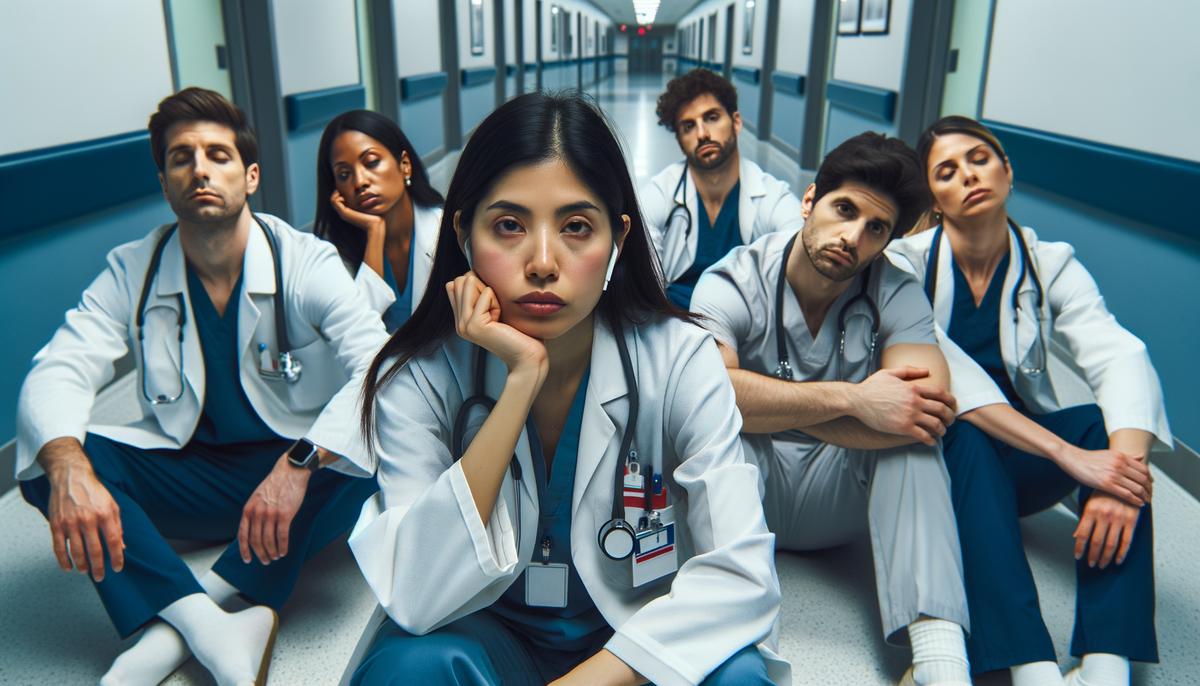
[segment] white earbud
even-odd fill
[[[468,264],[468,267],[473,270],[473,258],[470,246],[470,240],[469,236],[463,240],[462,250]]]
[[[603,291],[606,291],[614,271],[618,255],[618,248],[614,243],[605,277]]]

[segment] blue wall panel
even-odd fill
[[[315,216],[316,165],[319,143],[326,121],[319,126],[291,132],[288,136],[288,175],[290,216],[289,221],[295,228],[308,230]]]
[[[1057,195],[1018,183],[1017,190],[1008,204],[1015,221],[1035,229],[1041,239],[1071,242],[1078,258],[1095,278],[1106,303],[1121,324],[1145,341],[1163,386],[1173,432],[1192,447],[1200,447],[1200,396],[1196,392],[1196,341],[1200,339],[1200,300],[1195,297],[1200,279],[1200,244]],[[1018,180],[1022,167],[1015,167]]]
[[[141,238],[158,225],[175,220],[161,194],[152,194],[112,207],[51,225],[0,244],[0,292],[7,295],[0,300],[0,321],[17,323],[6,328],[0,356],[0,444],[15,436],[16,407],[18,392],[34,354],[44,345],[63,322],[65,311],[78,304],[82,292],[105,267],[107,253],[119,244]]]
[[[793,154],[799,153],[804,130],[805,116],[805,98],[776,90],[773,95],[772,126],[772,137],[780,140],[786,147],[785,152]]]
[[[738,107],[744,124],[753,132],[757,132],[759,120],[760,84],[736,78],[732,80],[738,94]]]
[[[855,110],[846,109],[830,103],[828,109],[828,115],[823,154],[827,154],[831,150],[845,140],[866,131],[873,131],[892,136],[897,135],[894,124],[885,123],[874,117],[866,116]]]
[[[444,97],[431,97],[412,101],[402,101],[400,107],[400,116],[402,129],[420,156],[424,157],[444,147],[445,138],[443,117]]]
[[[484,84],[463,88],[460,94],[461,112],[461,132],[464,137],[474,129],[495,107],[495,95],[493,82],[489,81]]]

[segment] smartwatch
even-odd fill
[[[311,472],[315,472],[321,468],[320,459],[317,446],[302,437],[287,451],[287,459],[290,465],[297,468],[307,469]]]

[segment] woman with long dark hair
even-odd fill
[[[423,296],[441,217],[443,198],[430,184],[424,165],[400,127],[386,116],[367,110],[352,110],[335,117],[325,128],[318,149],[317,172],[317,205],[313,233],[333,243],[373,308],[382,312],[389,333],[404,323]]]
[[[1067,243],[1043,241],[1008,217],[1006,205],[1013,185],[1013,168],[998,139],[978,121],[956,116],[940,119],[924,133],[917,146],[934,200],[933,228],[892,244],[892,258],[923,281],[941,331],[960,418],[944,436],[944,451],[959,528],[971,625],[968,648],[974,672],[1010,668],[1015,686],[1063,684],[1021,540],[1018,518],[1048,508],[1077,488],[1081,519],[1073,535],[1078,587],[1072,653],[1083,660],[1067,677],[1067,683],[1100,686],[1129,683],[1130,660],[1156,662],[1151,507],[1152,480],[1146,461],[1152,447],[1172,444],[1159,382],[1144,345],[1108,312],[1096,284]],[[1063,364],[1053,354],[1054,348],[1067,352],[1074,365]]]
[[[776,620],[780,597],[773,561],[773,537],[766,529],[759,498],[759,472],[744,460],[738,436],[742,421],[714,339],[666,300],[619,144],[600,113],[579,96],[534,93],[512,99],[484,120],[465,147],[449,189],[430,282],[445,287],[428,290],[414,314],[375,357],[363,390],[363,430],[377,460],[381,492],[365,507],[350,542],[357,561],[388,615],[351,683],[529,684],[562,683],[752,684],[787,679],[787,665],[764,646]]]

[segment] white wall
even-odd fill
[[[1200,58],[1195,29],[1200,25],[1200,4],[1193,0],[1159,0],[1155,3],[1091,2],[1084,0],[1006,0],[996,5],[983,112],[985,118],[1066,135],[1200,162]]]
[[[535,0],[519,0],[523,5],[523,25],[524,41],[522,47],[524,51],[523,59],[524,63],[531,64],[536,63],[537,49],[536,18],[536,5]]]
[[[0,155],[81,141],[144,129],[148,118],[161,99],[173,92],[162,0],[128,0],[117,3],[81,3],[68,0],[40,0],[36,2],[6,2],[0,28],[0,107],[4,124],[0,129]]]
[[[815,4],[814,0],[788,0],[781,3],[778,20],[779,24],[776,54],[776,69],[803,75],[808,75],[812,38]]]
[[[457,0],[455,9],[458,34],[459,65],[460,69],[494,66],[495,60],[494,20],[495,21],[494,0]],[[481,3],[483,10],[483,53],[478,55],[473,55],[471,51],[470,36],[470,18],[471,6],[475,3]]]
[[[192,0],[169,0],[171,29],[174,40],[175,66],[178,76],[179,89],[194,86],[215,90],[232,100],[232,90],[229,71],[218,67],[216,45],[227,45],[220,3],[199,3]]]
[[[412,76],[442,71],[438,4],[438,0],[392,0],[397,48],[398,73],[400,77]]]
[[[725,52],[725,35],[726,9],[731,3],[738,4],[744,0],[706,0],[695,7],[678,22],[675,30],[682,31],[687,28],[690,33],[690,42],[685,41],[680,47],[680,53],[693,58],[708,60],[707,46],[711,38],[716,40],[714,61],[723,63]],[[715,37],[710,38],[707,20],[713,12],[717,13]],[[703,44],[698,43],[700,25],[703,21],[704,27]],[[735,32],[735,49],[741,48],[737,41],[739,36]],[[762,7],[757,7],[756,12],[766,12]],[[766,0],[757,0],[757,4],[763,5]],[[672,33],[672,43],[674,40],[674,33]]]
[[[516,42],[517,38],[516,23],[516,4],[515,0],[504,0],[505,42],[505,64],[515,65],[517,62],[517,47]]]
[[[283,96],[360,83],[359,71],[357,33],[354,0],[273,0],[272,6],[281,92]]]
[[[899,92],[905,59],[910,16],[911,0],[891,0],[891,11],[888,35],[835,36],[833,79]]]

